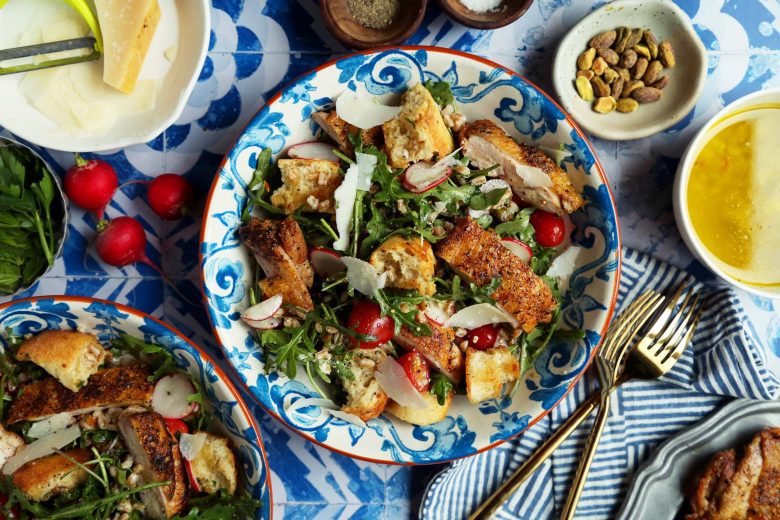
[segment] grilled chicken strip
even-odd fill
[[[530,332],[540,323],[549,323],[557,304],[550,289],[545,282],[514,254],[504,247],[495,231],[484,231],[472,217],[465,217],[458,220],[455,228],[442,240],[436,244],[435,251],[436,255],[447,262],[454,270],[479,286],[486,285],[496,278],[501,277],[501,283],[491,297],[507,311],[516,317],[524,331]]]
[[[144,484],[166,481],[170,483],[141,492],[141,498],[145,506],[145,515],[150,518],[165,519],[174,516],[182,511],[188,498],[188,487],[183,460],[176,440],[167,428],[164,419],[158,413],[151,411],[137,411],[127,410],[118,417],[118,426],[128,448],[136,463],[142,465],[141,479]]]
[[[88,472],[81,466],[94,458],[92,452],[86,449],[76,448],[64,452],[50,455],[27,462],[14,472],[12,476],[12,482],[18,488],[32,501],[45,501],[56,495],[62,494],[73,490],[85,482],[88,477]]]
[[[312,114],[312,118],[325,132],[330,138],[334,140],[342,151],[350,155],[354,152],[354,148],[348,138],[349,134],[355,134],[359,129],[349,124],[343,120],[337,115],[335,110],[329,112],[322,111]],[[374,145],[381,148],[383,141],[383,134],[381,125],[368,130],[364,130],[362,134],[362,141],[364,145]]]
[[[266,277],[258,283],[267,298],[281,293],[284,303],[311,310],[315,307],[308,290],[313,284],[313,271],[307,257],[308,249],[302,232],[297,222],[290,217],[282,221],[267,219],[252,218],[250,222],[239,230],[239,235],[242,241],[254,254]]]
[[[73,412],[77,414],[86,414],[102,408],[113,407],[123,407],[133,405],[149,405],[154,386],[148,379],[152,372],[150,367],[144,364],[129,365],[100,370],[90,377],[88,383],[75,393],[67,389],[54,378],[42,379],[23,386],[10,408],[6,421],[11,424],[21,421],[38,421],[62,412]]]
[[[583,198],[572,185],[565,171],[544,153],[535,147],[519,144],[494,123],[488,120],[477,120],[463,128],[459,135],[463,154],[470,159],[471,163],[479,168],[488,168],[498,164],[499,177],[505,180],[510,186],[514,194],[526,202],[540,209],[560,215],[574,212],[583,205]],[[547,176],[520,173],[523,167],[537,168]]]
[[[416,350],[430,363],[454,382],[458,383],[462,380],[464,373],[464,356],[454,342],[455,334],[453,329],[439,326],[429,321],[428,325],[432,331],[431,336],[415,336],[407,327],[403,327],[398,335],[392,339],[406,350]]]

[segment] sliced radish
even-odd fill
[[[489,324],[508,323],[517,328],[519,324],[515,317],[497,306],[492,305],[488,303],[480,303],[465,308],[457,312],[444,323],[444,327],[474,329]]]
[[[280,308],[283,302],[282,294],[277,294],[245,310],[241,315],[242,319],[249,321],[258,322],[272,318]]]
[[[346,122],[356,127],[366,130],[383,124],[392,119],[401,111],[401,107],[392,107],[380,104],[373,96],[362,94],[358,94],[350,90],[346,90],[336,99],[335,106],[337,115]]]
[[[201,488],[196,478],[190,461],[185,459],[184,462],[190,484],[192,489],[197,493],[201,493]]]
[[[79,438],[81,434],[81,429],[76,424],[67,428],[48,435],[18,449],[15,454],[6,461],[2,468],[3,475],[11,475],[24,464],[30,461],[49,455],[62,448]]]
[[[334,162],[338,162],[338,157],[333,153],[336,149],[332,146],[325,143],[314,141],[300,143],[290,147],[287,152],[289,157],[297,159],[311,159],[326,160]]]
[[[340,410],[332,409],[327,409],[329,414],[350,424],[364,428],[367,428],[367,424],[361,419],[355,415]]]
[[[450,302],[446,301],[434,301],[436,300],[426,303],[424,313],[428,320],[437,325],[442,326],[452,314],[450,311],[451,307]]]
[[[252,320],[244,319],[245,323],[254,329],[259,330],[269,330],[277,328],[282,324],[282,319],[273,317],[263,320]]]
[[[207,437],[205,433],[199,432],[194,434],[182,433],[179,439],[179,448],[182,455],[185,460],[190,461],[194,460],[205,444]]]
[[[501,240],[503,246],[505,247],[527,264],[533,256],[533,252],[530,246],[520,240],[513,238],[505,238]]]
[[[186,375],[179,373],[174,373],[163,377],[156,383],[151,400],[152,409],[161,415],[165,418],[171,418],[180,419],[186,417],[195,411],[195,403],[189,402],[188,397],[196,392],[194,387],[190,380]]]
[[[345,256],[341,258],[347,268],[347,278],[349,286],[366,296],[373,297],[377,290],[384,288],[387,277],[387,273],[378,273],[374,266],[369,263],[354,257]]]
[[[406,169],[401,179],[404,187],[409,191],[413,193],[422,193],[434,188],[444,182],[450,177],[452,170],[450,166],[437,166],[430,162],[426,161],[420,161],[413,164]]]
[[[429,408],[429,404],[414,386],[402,366],[392,357],[388,356],[383,361],[378,364],[375,375],[377,381],[389,398],[402,406],[418,409],[425,409]]]
[[[346,266],[342,260],[342,255],[335,251],[324,247],[313,247],[309,253],[309,259],[314,270],[320,277],[327,278],[345,270]]]

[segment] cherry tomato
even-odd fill
[[[7,514],[0,510],[0,520],[13,519],[19,517],[19,510],[15,504]],[[0,509],[9,501],[8,497],[0,492]]]
[[[181,419],[169,418],[164,418],[167,428],[170,433],[174,435],[177,433],[189,433],[189,428],[185,422]]]
[[[188,477],[190,483],[191,489],[198,493],[201,493],[201,488],[194,474],[192,467],[191,462],[185,459],[183,460]]]
[[[536,241],[541,245],[545,247],[554,247],[560,245],[564,238],[565,232],[565,224],[563,219],[551,213],[537,209],[530,217],[530,222],[534,228]]]
[[[468,342],[468,346],[480,350],[484,350],[494,347],[498,333],[498,327],[492,324],[488,324],[468,331],[466,338]]]
[[[377,339],[373,341],[360,341],[355,338],[350,337],[351,342],[358,347],[364,349],[372,349],[388,341],[392,338],[394,331],[394,320],[389,316],[381,316],[380,306],[373,302],[366,300],[361,300],[354,303],[347,320],[347,327],[360,334],[373,336]]]
[[[403,368],[415,388],[421,393],[429,391],[430,386],[430,372],[428,363],[418,351],[411,351],[398,358],[398,362]]]

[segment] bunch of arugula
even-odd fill
[[[21,287],[28,286],[49,267],[53,264],[56,244],[64,231],[61,218],[64,208],[55,202],[56,189],[52,175],[42,161],[24,147],[16,145],[0,146],[0,294],[11,294]]]

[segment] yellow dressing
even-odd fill
[[[699,153],[692,170],[687,192],[689,210],[693,227],[704,246],[716,257],[718,265],[728,274],[746,283],[757,285],[780,285],[780,159],[780,105],[762,105],[739,112],[714,125],[709,139]]]

